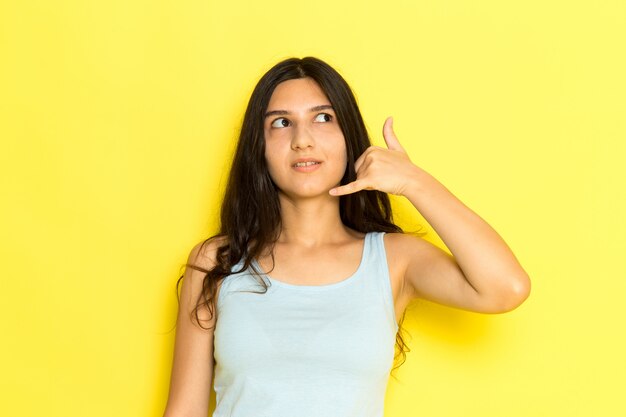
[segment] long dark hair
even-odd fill
[[[250,268],[259,273],[251,263],[266,247],[273,248],[281,230],[281,214],[277,189],[270,177],[265,158],[264,115],[274,90],[280,82],[308,77],[316,81],[328,98],[336,114],[338,122],[345,138],[347,151],[347,167],[340,185],[356,180],[355,161],[371,144],[369,136],[355,98],[349,86],[339,73],[322,60],[312,57],[285,59],[274,66],[262,76],[253,91],[246,109],[235,152],[221,208],[221,221],[219,233],[203,241],[202,247],[213,239],[219,238],[221,243],[216,252],[215,265],[209,270],[189,263],[184,266],[204,272],[203,288],[192,313],[201,326],[198,315],[198,308],[205,305],[212,317],[215,312],[215,301],[218,282],[234,272],[231,267],[243,260],[242,271]],[[344,225],[362,233],[373,232],[403,232],[401,228],[393,223],[391,205],[387,194],[376,190],[365,190],[340,197],[340,217]],[[404,363],[408,349],[402,337],[401,330],[396,334],[397,357],[402,354]],[[260,283],[267,291],[267,285],[263,279]],[[184,275],[177,281],[177,294],[179,284]]]

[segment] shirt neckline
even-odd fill
[[[337,282],[319,285],[305,285],[293,284],[278,280],[265,273],[255,258],[251,261],[260,272],[260,274],[268,279],[272,285],[276,285],[280,287],[299,290],[321,290],[332,289],[346,285],[358,278],[365,263],[366,254],[370,244],[372,232],[368,232],[365,236],[361,255],[361,259],[356,271],[346,278]]]

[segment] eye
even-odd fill
[[[318,121],[328,122],[332,120],[332,116],[329,114],[325,113],[321,113],[316,116],[315,120]],[[324,116],[322,118],[322,120],[320,120],[320,116]]]
[[[287,119],[283,118],[278,118],[271,123],[271,127],[278,128],[286,127],[289,125],[289,121]]]

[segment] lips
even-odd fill
[[[309,163],[314,162],[318,164],[321,164],[322,161],[312,158],[299,158],[292,162],[292,167],[296,167],[296,164]]]

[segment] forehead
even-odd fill
[[[268,106],[268,110],[296,110],[305,108],[307,109],[315,105],[330,104],[330,102],[320,86],[310,77],[295,79],[285,81],[277,85],[270,99]]]

